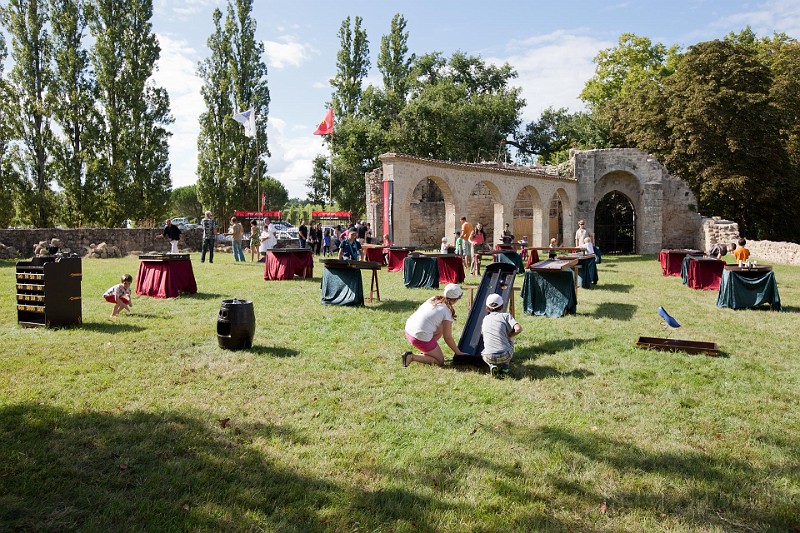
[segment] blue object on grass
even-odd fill
[[[667,325],[673,328],[679,328],[680,324],[670,315],[666,311],[663,307],[659,306],[658,310],[658,314],[663,318]]]

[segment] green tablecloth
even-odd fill
[[[348,306],[359,306],[364,305],[364,298],[361,271],[357,269],[349,268],[332,268],[324,267],[321,284],[322,297],[321,304]]]
[[[687,256],[683,258],[681,270],[681,275],[683,285],[688,285],[688,266],[690,261],[693,260],[693,256]]]
[[[407,256],[404,261],[404,268],[403,272],[404,280],[404,285],[408,288],[439,288],[439,271],[438,262],[435,257],[417,257]]]
[[[559,317],[569,314],[575,314],[577,305],[577,295],[574,282],[574,274],[572,268],[561,271],[543,272],[526,271],[521,291],[523,302],[523,311],[527,314],[552,317]]]
[[[752,273],[743,274],[729,270],[723,270],[717,303],[717,307],[728,307],[734,309],[753,308],[762,304],[769,304],[771,309],[777,311],[781,309],[780,298],[774,272],[770,271],[763,273]]]
[[[517,268],[517,272],[520,273],[524,272],[524,265],[521,257],[519,253],[515,251],[497,251],[495,255],[497,262],[513,264]]]
[[[601,264],[602,260],[601,255],[601,250],[599,246],[596,245],[594,246],[596,259],[596,264]]]
[[[593,285],[596,285],[599,280],[596,264],[596,259],[593,257],[585,259],[579,259],[578,281],[580,288],[592,288]]]

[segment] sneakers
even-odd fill
[[[413,353],[409,351],[405,351],[401,356],[403,367],[408,367],[409,360],[411,355]]]

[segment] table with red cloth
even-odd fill
[[[169,298],[178,297],[181,293],[196,294],[197,288],[191,261],[186,253],[179,257],[171,257],[167,254],[148,256],[140,256],[141,261],[137,274],[135,291],[137,295],[144,295],[159,298]]]
[[[688,255],[702,255],[702,252],[698,250],[688,249],[662,249],[659,254],[659,261],[661,265],[663,276],[680,276],[683,260]]]
[[[687,269],[687,285],[693,289],[712,290],[719,290],[723,270],[726,263],[725,261],[708,257],[694,257],[688,262]]]
[[[387,252],[388,272],[402,272],[404,267],[404,262],[409,253],[416,249],[413,247],[396,247],[394,246],[386,248]]]
[[[361,246],[364,251],[364,256],[366,261],[378,262],[384,265],[384,247],[381,245],[370,244],[366,244]]]
[[[301,278],[311,278],[313,275],[313,251],[309,248],[275,248],[268,251],[265,263],[264,276],[264,280],[292,280],[297,276]]]
[[[440,283],[462,283],[465,279],[465,273],[463,261],[463,256],[453,254],[431,253],[426,253],[425,256],[430,257],[436,257],[439,270],[439,279]]]

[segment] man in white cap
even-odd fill
[[[448,284],[445,288],[442,295],[434,296],[423,303],[408,319],[405,325],[405,337],[415,347],[422,351],[418,355],[409,351],[402,354],[402,363],[405,368],[412,362],[443,366],[444,362],[444,354],[438,343],[439,338],[444,338],[445,342],[453,351],[455,355],[468,355],[460,351],[452,335],[452,324],[456,314],[453,306],[462,297],[463,292],[460,286],[456,284]]]
[[[521,325],[508,313],[502,311],[504,304],[501,294],[492,293],[487,297],[486,302],[487,314],[484,319],[481,327],[484,345],[481,355],[484,361],[489,365],[491,374],[502,378],[509,374],[511,360],[514,354],[514,346],[512,338],[522,331]]]

